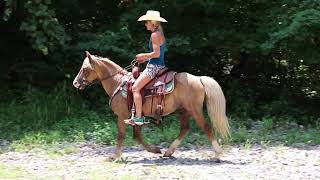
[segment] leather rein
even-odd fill
[[[135,59],[137,58],[134,58],[129,65],[120,70],[119,70],[115,73],[111,75],[98,79],[92,81],[87,83],[87,86],[91,86],[92,85],[97,84],[97,83],[110,78],[122,72],[122,71],[131,69],[139,62]]]
[[[110,78],[122,72],[122,71],[131,69],[139,62],[135,59],[137,58],[134,58],[129,65],[120,70],[119,70],[115,73],[111,75],[98,79],[95,80],[88,83],[87,82],[87,86],[90,86],[97,83]],[[118,85],[118,86],[115,90],[110,97],[109,102],[109,106],[111,106],[112,101],[114,97],[119,91],[121,88],[123,84],[123,82]]]

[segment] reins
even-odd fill
[[[115,73],[111,75],[98,79],[95,80],[88,84],[87,86],[90,86],[97,83],[110,78],[122,72],[122,71],[131,69],[139,62],[135,59],[137,58],[134,58],[129,65],[120,70],[119,70]]]

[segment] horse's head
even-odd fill
[[[83,63],[79,72],[75,78],[73,82],[74,87],[82,90],[83,89],[88,85],[98,78],[98,75],[96,71],[96,65],[97,63],[93,56],[87,51],[86,52],[86,57],[83,62]]]

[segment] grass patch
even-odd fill
[[[82,109],[85,109],[85,104],[81,102],[81,100],[74,91],[70,91],[64,83],[53,90],[49,92],[44,92],[34,88],[30,88],[26,90],[24,94],[20,97],[18,97],[10,102],[4,102],[0,103],[0,138],[9,140],[13,140],[18,139],[25,135],[25,133],[44,130],[49,128],[53,125],[67,117],[81,116]]]
[[[114,115],[106,116],[102,113],[92,112],[88,111],[85,116],[77,118],[67,118],[56,123],[50,129],[25,133],[20,139],[12,141],[9,149],[19,151],[28,151],[36,149],[42,149],[53,155],[60,155],[78,152],[78,149],[67,145],[70,143],[74,143],[88,141],[94,141],[97,143],[107,145],[115,145],[117,136],[117,124]],[[254,144],[258,143],[267,146],[273,143],[282,143],[285,145],[291,145],[297,143],[316,144],[320,144],[320,140],[319,127],[300,127],[296,124],[292,123],[276,123],[270,118],[264,118],[260,121],[254,121],[250,127],[240,123],[234,124],[235,119],[230,119],[232,123],[231,138],[227,143],[236,144],[242,144],[245,148],[249,148]],[[160,128],[153,125],[149,125],[143,129],[143,134],[145,141],[151,144],[160,144],[164,146],[169,146],[179,134],[180,128],[179,122],[175,116],[168,116],[164,121]],[[210,142],[208,141],[207,137],[191,118],[190,118],[191,129],[182,142],[181,146],[189,147],[200,146],[210,146]],[[126,130],[126,138],[124,144],[127,146],[135,145],[136,143],[132,137],[132,127],[128,126]]]
[[[231,143],[248,145],[254,143],[265,145],[274,143],[279,144],[283,143],[285,145],[291,145],[297,143],[301,143],[313,145],[320,144],[320,128],[319,123],[312,127],[308,126],[298,125],[297,123],[293,122],[290,118],[286,120],[284,119],[278,120],[277,117],[265,117],[260,121],[251,121],[248,126],[241,123],[234,123],[235,119],[232,119],[232,134]]]
[[[105,110],[92,110],[92,107],[84,103],[85,102],[74,89],[63,84],[49,92],[44,92],[33,88],[29,88],[22,97],[18,97],[10,102],[4,102],[0,103],[0,144],[2,139],[9,140],[10,145],[5,147],[0,145],[0,153],[12,150],[21,151],[27,151],[39,149],[45,150],[51,154],[57,155],[75,153],[78,149],[65,145],[69,143],[75,143],[87,141],[93,141],[100,144],[109,145],[115,145],[117,137],[117,121],[115,116],[108,106]],[[240,116],[230,116],[231,132],[232,135],[230,140],[222,143],[241,144],[248,148],[257,143],[266,145],[279,141],[287,146],[296,143],[320,144],[320,127],[319,123],[312,127],[304,126],[302,127],[297,125],[298,120],[292,117],[286,116],[265,116],[254,121],[243,114]],[[161,144],[165,146],[169,146],[179,134],[180,128],[180,123],[176,116],[172,115],[165,118],[160,128],[153,125],[149,125],[143,129],[143,135],[146,141],[151,144]],[[194,120],[190,119],[191,128],[181,145],[190,147],[197,146],[210,145],[206,135],[196,124]],[[132,127],[128,126],[126,130],[126,138],[124,144],[127,146],[136,145],[132,137]],[[319,122],[319,119],[315,119],[314,122]]]
[[[94,141],[97,143],[107,145],[115,145],[117,136],[117,123],[113,115],[109,117],[99,113],[87,111],[87,115],[79,118],[67,118],[56,123],[50,129],[25,133],[20,139],[12,141],[9,149],[13,149],[17,151],[30,151],[38,148],[46,151],[50,154],[56,154],[58,155],[74,153],[79,149],[66,145],[69,143],[74,143],[88,141]],[[231,136],[231,140],[223,143],[242,144],[245,148],[249,148],[254,144],[258,143],[266,146],[270,144],[280,142],[286,145],[298,143],[315,144],[320,144],[320,135],[319,127],[300,127],[296,124],[290,123],[279,124],[275,123],[269,118],[265,118],[260,121],[256,121],[249,127],[240,123],[238,124],[232,123]],[[161,144],[165,146],[169,146],[179,134],[180,128],[179,122],[175,116],[169,116],[164,120],[163,125],[159,128],[153,125],[146,126],[143,130],[143,134],[145,141],[151,144]],[[209,146],[210,144],[207,137],[191,118],[191,129],[182,142],[181,146],[189,147],[198,146]],[[132,127],[128,126],[126,130],[126,138],[124,144],[127,146],[135,145],[136,143],[132,137]],[[231,119],[232,122],[235,120]]]

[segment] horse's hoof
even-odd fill
[[[211,160],[215,163],[221,163],[222,162],[220,158],[214,158]]]
[[[162,155],[164,156],[160,157],[161,158],[169,160],[176,160],[177,158],[172,155]]]
[[[161,149],[157,147],[155,149],[155,154],[162,154]]]
[[[113,162],[118,160],[120,158],[114,155],[110,155],[112,156],[109,156],[104,160],[108,162]]]
[[[172,155],[175,151],[175,149],[169,149],[165,152],[164,157],[171,157]]]
[[[222,151],[218,152],[215,152],[215,156],[213,157],[216,159],[220,159],[218,158],[222,155]]]
[[[160,148],[155,146],[152,146],[146,149],[149,153],[150,152],[156,154],[162,154],[161,149]]]
[[[172,157],[173,152],[168,152],[168,151],[162,156],[165,157]]]

